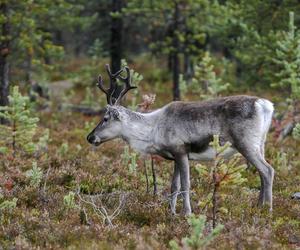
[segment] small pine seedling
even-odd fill
[[[77,208],[77,206],[75,202],[75,193],[71,191],[66,195],[65,195],[63,199],[63,203],[66,209],[68,210],[72,209]]]
[[[67,154],[69,150],[69,144],[67,142],[63,142],[65,143],[62,143],[60,147],[58,148],[57,153],[60,158],[62,158],[67,155]]]
[[[135,153],[131,153],[130,158],[129,169],[129,173],[135,175],[137,170],[137,154]]]
[[[229,160],[224,159],[224,154],[226,150],[230,148],[230,144],[228,141],[225,145],[221,146],[219,140],[219,136],[215,135],[212,142],[210,144],[216,152],[212,167],[204,166],[206,165],[197,164],[196,168],[202,180],[209,180],[208,187],[211,187],[210,193],[207,197],[207,199],[200,203],[200,206],[208,207],[212,207],[213,219],[213,227],[217,226],[216,225],[217,219],[217,215],[220,211],[227,212],[227,208],[221,207],[221,198],[225,198],[227,194],[226,190],[236,188],[242,185],[246,180],[246,179],[242,177],[241,172],[246,168],[246,164],[239,165],[240,158],[240,154],[236,154]]]
[[[26,172],[26,176],[29,178],[30,182],[30,186],[34,187],[38,187],[41,182],[43,176],[43,172],[42,172],[41,168],[37,167],[37,163],[35,162],[33,162],[32,167],[32,169]]]
[[[186,237],[181,240],[182,248],[183,249],[192,250],[203,249],[217,237],[221,232],[224,226],[220,224],[215,227],[211,232],[206,235],[204,234],[206,221],[206,217],[202,215],[198,216],[194,215],[192,215],[187,219],[191,229],[191,233],[189,237]],[[171,240],[169,243],[171,249],[173,250],[177,250],[181,249],[179,245],[176,240]]]
[[[139,83],[143,80],[143,76],[137,72],[130,68],[131,80],[132,85],[138,87]],[[137,106],[137,99],[139,95],[139,91],[138,88],[136,88],[132,90],[133,95],[131,103],[130,108],[135,109]],[[128,66],[128,64],[125,59],[122,59],[121,62],[122,67]]]
[[[22,150],[27,153],[32,153],[36,151],[36,146],[33,141],[33,137],[36,133],[37,123],[39,120],[39,118],[33,116],[28,108],[29,100],[28,96],[22,96],[17,86],[15,86],[12,91],[12,93],[9,97],[9,106],[0,107],[0,117],[7,121],[7,124],[0,125],[0,152],[5,153],[12,151],[14,156],[18,150]]]
[[[91,87],[86,87],[85,90],[85,94],[84,98],[80,104],[84,106],[94,108],[98,106],[98,104],[95,100],[95,97],[92,91]]]
[[[124,148],[124,150],[121,156],[122,162],[125,166],[128,166],[130,175],[131,174],[136,174],[137,164],[137,159],[138,155],[137,154],[133,152],[131,153],[128,146],[126,145]]]

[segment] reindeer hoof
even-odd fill
[[[174,216],[176,216],[177,215],[176,210],[171,210],[171,214]]]
[[[300,192],[297,192],[295,193],[291,196],[291,199],[300,200]]]
[[[192,213],[193,212],[189,209],[185,210],[183,210],[182,215],[186,217],[190,216]]]

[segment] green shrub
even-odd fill
[[[0,204],[0,211],[3,210],[7,210],[11,211],[16,208],[18,199],[17,198],[13,198],[11,201],[7,200],[6,200],[1,203]]]
[[[297,123],[293,130],[293,134],[292,132],[293,137],[295,140],[299,140],[300,142],[300,123]]]
[[[209,233],[205,235],[204,230],[205,232],[205,229],[206,217],[202,215],[198,216],[194,215],[191,215],[187,220],[191,228],[191,232],[189,237],[186,237],[181,240],[182,250],[183,249],[192,250],[203,249],[217,237],[221,232],[223,228],[223,225],[218,225]],[[179,245],[176,240],[171,240],[169,243],[171,249],[173,250],[177,250],[181,249]]]
[[[65,195],[63,199],[63,203],[65,207],[67,210],[77,208],[77,206],[75,202],[75,193],[71,191],[66,195]]]
[[[67,155],[67,154],[69,150],[69,144],[67,142],[63,142],[59,148],[58,147],[57,153],[60,158],[62,158]]]

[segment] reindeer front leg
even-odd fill
[[[176,215],[176,209],[177,197],[180,190],[180,169],[179,165],[178,165],[175,160],[174,165],[174,170],[172,179],[171,190],[171,197],[170,206],[172,214]]]
[[[177,155],[175,158],[176,165],[179,167],[180,178],[181,190],[183,198],[183,211],[184,215],[189,215],[191,214],[190,197],[190,171],[189,167],[188,156],[185,154],[181,154],[183,155]]]

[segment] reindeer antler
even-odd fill
[[[126,77],[122,77],[120,74],[122,73],[124,69],[122,69],[113,74],[111,72],[110,68],[108,64],[106,64],[106,69],[110,79],[110,84],[109,88],[106,89],[103,84],[103,79],[101,75],[98,76],[98,82],[97,84],[98,88],[106,94],[107,102],[108,104],[113,105],[119,105],[122,98],[128,91],[132,89],[137,88],[136,86],[131,86],[131,77],[130,70],[126,65],[125,69],[126,73]],[[118,87],[117,84],[117,78],[125,83],[125,87],[122,90],[118,97],[114,100],[113,99],[113,95]]]
[[[126,94],[129,90],[137,88],[136,86],[131,86],[131,78],[130,69],[126,66],[125,65],[126,75],[127,73],[126,77],[123,77],[120,75],[117,77],[125,83],[125,86],[121,92],[119,96],[115,102],[114,104],[120,104],[120,102],[123,96],[127,95]]]
[[[97,84],[98,88],[106,94],[107,102],[108,104],[113,105],[114,103],[112,99],[114,92],[116,91],[117,85],[116,81],[119,76],[123,71],[123,69],[120,70],[115,73],[112,74],[110,68],[108,64],[106,64],[105,67],[110,79],[110,85],[108,89],[105,88],[103,84],[103,79],[101,75],[98,76],[98,82]]]

